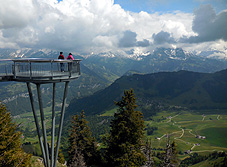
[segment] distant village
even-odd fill
[[[196,135],[196,138],[201,139],[206,139],[206,137],[204,136]]]

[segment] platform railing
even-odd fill
[[[13,61],[10,59],[0,59],[0,76],[4,76],[13,75]]]
[[[13,76],[14,79],[25,78],[31,78],[29,79],[40,77],[44,78],[62,76],[67,76],[72,77],[70,76],[80,75],[80,60],[69,60],[49,59],[16,59],[8,60],[10,59],[0,60],[0,76]]]

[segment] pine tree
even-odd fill
[[[73,163],[75,167],[76,163],[78,166],[92,165],[96,163],[97,157],[97,146],[95,138],[91,136],[91,131],[88,125],[88,121],[86,121],[85,117],[85,113],[83,110],[80,115],[76,115],[72,117],[72,126],[70,130],[69,143],[68,153],[69,155],[68,165],[73,165]],[[80,161],[81,162],[76,162],[76,161]]]
[[[68,162],[68,166],[71,167],[86,167],[86,163],[85,162],[84,157],[80,150],[76,147],[74,151],[72,152],[70,153],[72,153]]]
[[[109,136],[107,139],[107,143],[106,156],[109,166],[119,166],[117,167],[124,166],[141,166],[145,163],[146,159],[145,155],[141,151],[142,142],[144,135],[144,127],[145,129],[143,117],[142,112],[134,110],[137,108],[135,96],[132,89],[128,91],[124,91],[124,95],[121,101],[115,103],[116,106],[118,106],[118,112],[116,112],[110,126],[111,127]]]
[[[27,154],[22,150],[20,138],[21,136],[21,132],[16,131],[17,126],[12,122],[11,114],[9,113],[4,105],[0,104],[0,167],[14,167],[12,166],[24,167],[28,166],[30,162],[31,155]]]
[[[150,167],[154,166],[154,161],[152,157],[153,155],[151,144],[151,139],[149,140],[147,139],[145,146],[143,150],[143,151],[145,155],[147,160],[146,159],[145,167]]]
[[[172,157],[170,163],[171,161],[172,166],[177,167],[175,166],[179,166],[179,161],[177,156],[178,152],[177,150],[177,146],[174,140],[171,144],[172,152]]]
[[[59,163],[64,164],[65,163],[65,159],[61,149],[59,149],[58,158],[57,159]]]
[[[175,142],[173,141],[171,145],[169,142],[169,135],[167,135],[167,145],[165,153],[164,162],[163,166],[166,167],[175,167],[179,166],[178,162],[177,153],[177,147]]]

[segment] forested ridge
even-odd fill
[[[128,76],[123,76],[110,85],[110,86],[87,97],[72,100],[68,108],[67,107],[66,117],[70,116],[72,113],[79,112],[84,109],[87,115],[101,114],[107,110],[114,108],[113,101],[119,100],[122,95],[123,91],[128,89],[133,88],[137,96],[139,106],[145,106],[152,103],[162,103],[162,105],[176,105],[189,108],[189,109],[198,110],[215,109],[227,109],[227,102],[227,80],[226,78],[227,74],[227,70],[223,70],[215,73],[201,73],[188,71],[168,72],[163,72],[148,74],[135,74]],[[142,111],[147,117],[150,114]]]

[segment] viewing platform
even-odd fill
[[[68,90],[68,86],[70,81],[76,79],[80,76],[80,60],[72,60],[50,59],[46,59],[31,58],[27,59],[4,59],[0,60],[0,82],[11,81],[26,82],[27,86],[34,118],[38,137],[45,167],[57,167],[57,160],[59,151],[60,141],[62,130],[67,96]],[[52,115],[51,138],[51,149],[49,150],[45,120],[41,88],[41,84],[47,84],[49,83],[53,83],[52,108]],[[54,149],[55,143],[55,116],[55,110],[56,82],[64,82],[65,84],[63,99],[62,103],[60,120],[59,125],[58,132],[57,136],[56,149]],[[37,88],[37,92],[40,114],[40,121],[37,116],[36,109],[34,103],[33,93],[31,87],[31,83],[35,84]]]
[[[16,81],[21,82],[44,83],[63,82],[72,80],[78,78],[80,75],[80,61],[82,61],[77,59],[75,60],[71,60],[51,59],[27,58],[29,59],[4,59],[0,60],[0,82],[3,81]]]

